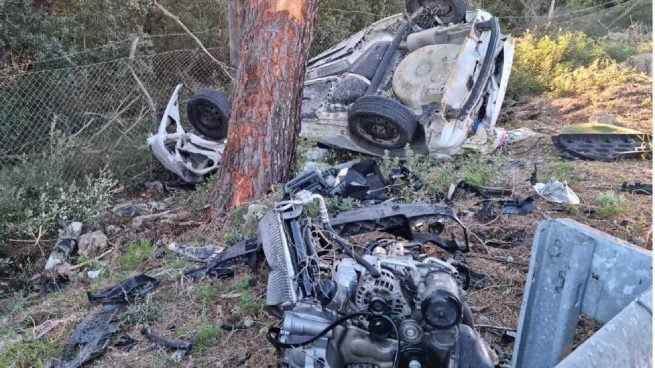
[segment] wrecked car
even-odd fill
[[[301,113],[301,136],[327,146],[380,156],[386,151],[401,157],[407,144],[415,151],[443,159],[459,153],[463,148],[489,152],[503,143],[507,136],[505,131],[495,127],[508,83],[514,52],[513,39],[501,34],[498,19],[483,10],[467,11],[467,0],[447,0],[429,1],[407,0],[405,12],[378,21],[308,61],[305,77]],[[179,85],[170,100],[157,132],[147,140],[156,157],[168,168],[186,181],[195,181],[217,168],[226,139],[230,105],[226,97],[218,91],[201,91],[187,102],[188,121],[204,138],[184,131],[180,123],[178,103]]]
[[[437,206],[416,204],[383,204],[342,214],[330,219],[322,196],[301,190],[293,199],[277,203],[259,222],[259,236],[269,269],[266,300],[269,309],[282,317],[279,326],[270,328],[267,339],[283,353],[282,367],[296,368],[333,367],[493,367],[492,359],[483,341],[475,331],[472,314],[466,302],[465,289],[471,279],[467,267],[454,259],[443,260],[427,256],[421,249],[421,241],[406,241],[393,237],[375,239],[366,244],[351,244],[345,237],[375,231],[395,233],[402,228],[410,229],[421,223],[437,222],[453,214]],[[320,211],[320,220],[312,220],[301,217],[303,208],[318,200]],[[460,250],[446,249],[454,254]]]

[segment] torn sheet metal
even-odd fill
[[[168,169],[187,182],[194,183],[202,181],[206,175],[214,172],[220,162],[225,146],[225,141],[215,142],[185,131],[181,124],[178,101],[178,96],[182,87],[181,83],[176,88],[168,103],[156,134],[148,136],[147,141],[157,159]]]
[[[118,305],[105,305],[97,308],[82,322],[75,329],[67,339],[64,345],[64,353],[57,359],[51,362],[49,367],[54,368],[77,368],[101,355],[105,350],[109,343],[109,338],[119,329],[119,323],[116,319],[118,314],[121,310],[122,306]]]
[[[247,265],[254,269],[256,265],[261,259],[263,255],[260,241],[256,238],[250,238],[233,245],[220,252],[207,261],[207,264],[203,267],[186,272],[186,275],[193,278],[210,277],[230,277],[234,275],[234,271],[230,268],[239,265]]]
[[[580,200],[576,193],[571,189],[568,186],[566,182],[561,182],[552,177],[546,184],[542,183],[536,183],[533,187],[536,192],[544,199],[549,202],[560,204],[567,204],[576,205],[580,204]]]
[[[603,161],[615,161],[621,159],[639,158],[643,159],[652,156],[652,136],[638,131],[609,124],[591,123],[585,123],[567,127],[558,135],[552,137],[554,144],[561,150],[574,158]]]
[[[125,304],[134,302],[136,300],[141,298],[159,286],[159,281],[156,279],[143,274],[122,280],[119,284],[115,285],[96,293],[87,292],[88,301],[104,304]]]
[[[468,252],[468,236],[467,229],[461,222],[452,209],[448,207],[428,204],[406,203],[384,203],[359,208],[338,214],[329,220],[331,225],[340,236],[350,236],[375,231],[380,231],[403,237],[409,240],[414,240],[416,233],[413,229],[419,226],[439,224],[443,221],[449,219],[459,225],[462,231],[462,243],[456,242],[459,251]],[[447,250],[453,248],[454,239],[448,240],[444,239],[435,243],[440,246],[445,244]]]
[[[171,251],[183,256],[191,260],[198,262],[207,262],[225,249],[224,247],[215,246],[211,245],[199,247],[191,247],[176,243],[171,243],[166,247]]]

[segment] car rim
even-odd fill
[[[196,108],[196,114],[199,124],[204,128],[208,130],[216,130],[220,128],[221,124],[221,116],[219,110],[213,106],[209,104],[205,103],[200,103]]]
[[[380,117],[372,116],[366,116],[361,119],[359,124],[357,125],[358,131],[364,138],[374,143],[389,145],[398,143],[401,139],[399,129],[388,120]]]
[[[422,4],[428,8],[430,13],[434,15],[441,16],[448,15],[452,10],[451,4],[447,1],[430,1]]]

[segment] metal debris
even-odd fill
[[[172,243],[167,246],[169,250],[186,257],[194,261],[201,262],[207,262],[213,257],[214,257],[224,250],[226,248],[217,246],[211,245],[199,247],[191,247],[183,245],[176,243]]]

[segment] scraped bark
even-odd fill
[[[288,178],[295,153],[300,126],[300,110],[302,86],[315,18],[317,0],[246,0],[244,24],[240,45],[238,69],[232,96],[232,108],[226,146],[212,194],[212,213],[215,217],[226,209],[242,205],[252,198],[269,192],[274,185]]]

